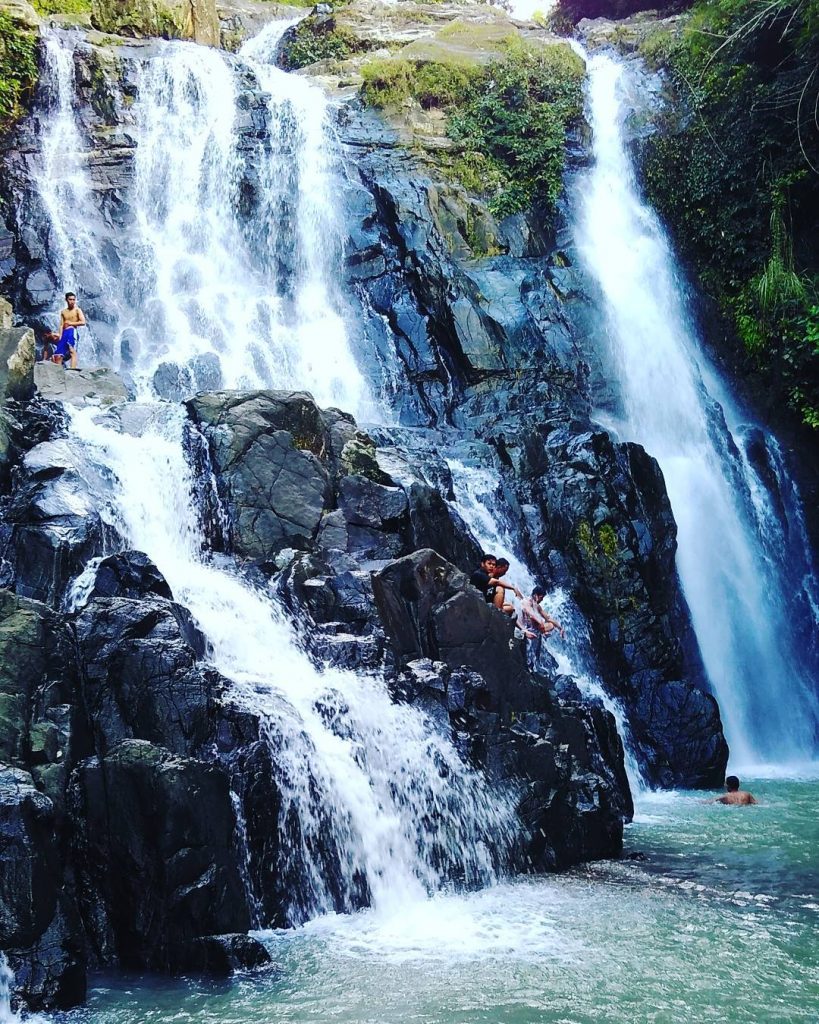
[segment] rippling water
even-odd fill
[[[654,794],[641,799],[635,823],[627,831],[627,857],[638,858],[599,864],[562,876],[520,880],[467,896],[441,896],[405,907],[400,913],[325,917],[295,931],[265,935],[276,962],[270,971],[220,985],[152,978],[98,979],[87,1009],[62,1016],[63,1024],[137,1024],[172,1021],[186,1024],[288,1022],[349,1024],[678,1024],[816,1022],[819,1016],[819,819],[816,812],[819,781],[768,780],[747,782],[763,803],[754,809],[704,804],[702,794]]]

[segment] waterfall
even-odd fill
[[[801,586],[775,551],[777,536],[769,524],[782,522],[769,489],[743,458],[736,413],[703,355],[684,302],[683,289],[667,238],[655,214],[641,198],[626,143],[624,125],[629,112],[628,76],[622,64],[605,53],[588,58],[588,111],[594,135],[594,163],[577,185],[575,237],[582,261],[599,293],[613,378],[621,394],[622,411],[613,427],[623,438],[640,442],[662,467],[678,530],[677,565],[710,682],[717,696],[733,757],[738,763],[797,762],[814,756],[819,710],[800,644],[795,637],[789,593]]]
[[[229,699],[261,717],[270,740],[282,801],[281,820],[283,843],[287,848],[285,822],[295,813],[300,826],[297,844],[284,850],[283,874],[300,879],[289,909],[294,922],[335,909],[354,909],[363,880],[375,906],[393,905],[420,896],[452,881],[486,886],[505,863],[513,829],[514,812],[503,796],[490,794],[482,776],[463,765],[453,747],[413,707],[393,704],[383,680],[334,669],[319,672],[296,644],[291,628],[271,594],[248,585],[228,561],[210,558],[192,497],[195,484],[183,449],[184,410],[158,402],[147,410],[150,419],[140,437],[121,432],[115,415],[102,417],[92,408],[73,414],[72,439],[83,446],[83,455],[114,478],[108,517],[133,547],[147,553],[166,577],[178,602],[188,608],[208,640],[211,663],[232,682]],[[339,852],[342,899],[339,906],[323,868],[322,851],[330,845]]]
[[[292,924],[329,911],[354,909],[365,901],[388,909],[449,885],[490,885],[507,866],[518,824],[512,794],[490,792],[485,778],[462,761],[452,744],[419,710],[392,702],[384,680],[334,669],[318,670],[298,645],[290,623],[270,590],[249,584],[230,558],[211,554],[195,508],[198,482],[186,454],[184,408],[155,399],[156,372],[175,367],[182,393],[200,385],[307,387],[321,403],[336,402],[360,412],[367,390],[354,362],[331,273],[340,242],[332,184],[338,171],[326,103],[316,86],[269,65],[282,25],[269,27],[236,58],[204,47],[180,43],[164,44],[141,68],[133,114],[136,149],[130,202],[134,222],[111,284],[122,368],[128,363],[142,409],[126,426],[115,412],[90,408],[73,412],[70,440],[112,485],[103,515],[133,547],[149,554],[207,639],[209,661],[230,681],[228,700],[260,717],[280,795],[281,875],[291,881],[287,913]],[[65,89],[72,84],[71,37],[55,36],[50,43]],[[56,226],[63,211],[47,197],[65,187],[58,162],[55,181],[41,182],[41,199]],[[71,114],[73,98],[63,96],[46,127],[46,144]],[[79,608],[89,597],[89,571],[70,587],[69,605]],[[88,187],[81,162],[69,169],[78,191]],[[241,213],[248,188],[254,193],[253,217]],[[242,129],[250,105],[254,130]],[[100,253],[99,240],[89,237],[88,247]]]
[[[337,212],[341,165],[327,103],[320,89],[303,78],[285,74],[272,64],[279,39],[290,22],[271,23],[236,56],[192,43],[169,43],[140,64],[135,102],[127,112],[129,137],[134,140],[133,181],[123,196],[127,212],[121,232],[101,222],[87,172],[87,148],[75,115],[74,49],[82,43],[73,34],[53,31],[46,40],[48,106],[42,141],[43,160],[38,186],[62,290],[76,290],[80,306],[91,300],[91,330],[110,339],[86,358],[111,364],[131,378],[143,396],[180,397],[200,389],[308,386],[320,405],[337,405],[357,415],[374,412],[367,386],[354,359],[343,302],[335,287],[335,269],[341,257],[342,235]],[[102,310],[95,326],[94,304]]]

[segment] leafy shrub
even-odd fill
[[[512,49],[505,59],[491,63],[477,81],[470,86],[463,105],[452,114],[448,129],[449,136],[461,146],[464,154],[481,154],[488,165],[490,178],[481,191],[490,193],[490,208],[500,217],[524,209],[535,199],[553,207],[561,190],[567,127],[581,115],[584,64],[568,46],[556,45],[536,50],[520,47]]]
[[[699,0],[680,35],[658,32],[647,39],[642,52],[655,64],[666,67],[689,113],[648,142],[643,158],[646,192],[669,224],[683,253],[696,268],[703,285],[725,312],[745,350],[745,364],[750,379],[773,408],[787,404],[808,424],[819,424],[819,353],[809,339],[807,324],[819,293],[819,141],[813,113],[819,100],[819,0]]]
[[[342,60],[355,53],[369,48],[369,44],[357,38],[353,32],[345,26],[337,24],[333,16],[309,16],[301,21],[286,33],[283,40],[279,64],[286,70],[297,70],[321,60],[333,59]]]
[[[552,207],[561,190],[566,134],[569,126],[579,118],[582,107],[583,61],[565,44],[531,48],[519,43],[506,44],[507,54],[485,66],[401,59],[373,60],[362,68],[364,101],[380,108],[394,108],[412,98],[428,109],[434,107],[449,111],[447,133],[459,148],[451,157],[442,157],[442,166],[471,192],[488,197],[491,210],[499,217],[522,210],[536,200]]]
[[[0,129],[9,127],[23,112],[23,104],[32,91],[37,79],[37,37],[35,33],[22,27],[4,12],[0,11]]]

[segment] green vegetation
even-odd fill
[[[90,15],[91,11],[91,0],[32,0],[32,5],[37,12],[43,16],[56,15]]]
[[[37,33],[21,25],[6,13],[0,10],[0,130],[8,128],[14,121],[22,115],[24,103],[33,90],[37,80]]]
[[[567,44],[528,47],[513,37],[503,43],[503,55],[483,66],[473,62],[397,59],[372,61],[363,68],[363,99],[371,105],[392,109],[412,98],[426,108],[441,108],[448,111],[447,134],[458,145],[454,154],[442,163],[452,176],[470,191],[487,198],[491,210],[499,217],[522,210],[536,201],[551,209],[561,189],[566,132],[581,114],[584,65]]]
[[[691,115],[675,122],[649,142],[643,163],[648,195],[668,221],[682,249],[724,314],[727,323],[744,344],[742,360],[750,379],[773,408],[788,406],[808,425],[819,428],[819,232],[819,131],[815,117],[819,99],[819,0],[699,0],[681,34],[660,30],[643,44],[644,56],[668,69]]]
[[[286,33],[283,42],[280,61],[282,67],[286,70],[297,70],[321,60],[342,60],[356,53],[370,49],[370,43],[360,39],[346,26],[338,24],[332,15],[308,16]]]

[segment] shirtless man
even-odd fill
[[[519,621],[520,627],[529,634],[534,630],[548,638],[557,628],[562,639],[565,639],[565,629],[542,608],[541,603],[545,595],[545,589],[537,585],[533,590],[531,596],[522,603]]]
[[[77,369],[77,356],[78,328],[87,324],[83,311],[76,304],[76,295],[72,292],[67,292],[65,296],[67,307],[60,312],[60,338],[57,344],[55,354],[65,360],[65,356],[70,356],[70,369]]]
[[[758,803],[751,793],[740,789],[740,781],[738,777],[734,776],[728,776],[725,781],[726,794],[722,797],[716,798],[714,802],[729,805],[754,805]]]

